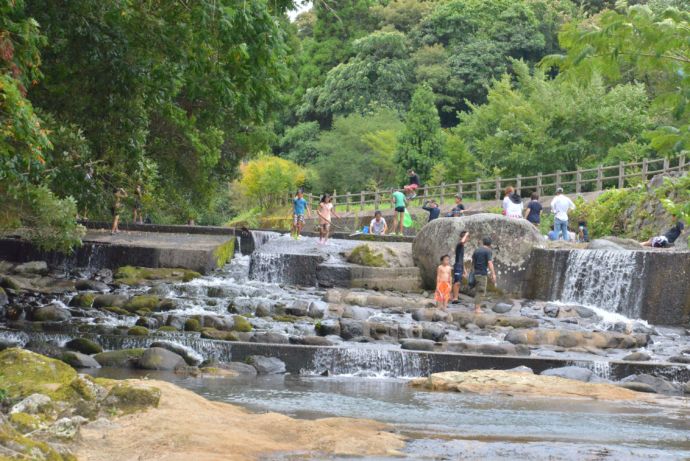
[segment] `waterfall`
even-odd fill
[[[272,240],[281,236],[281,234],[277,232],[267,231],[261,231],[253,230],[249,232],[251,232],[254,242],[255,249],[259,248],[271,240]]]
[[[255,251],[252,255],[250,265],[249,275],[250,279],[267,283],[280,283],[284,281],[284,277],[285,271],[289,269],[289,265],[287,260],[282,254],[258,252]]]
[[[335,348],[320,348],[315,354],[310,366],[301,370],[300,374],[317,375],[327,371],[336,375],[371,375],[379,377],[418,377],[427,375],[430,368],[427,357],[422,354],[393,349],[368,348],[364,347],[351,347],[343,348],[337,347]]]
[[[562,287],[558,293],[558,284],[553,284],[556,291],[551,293],[551,298],[566,302],[595,306],[605,310],[622,314],[630,318],[640,318],[644,292],[642,280],[644,273],[644,252],[599,250],[571,250],[568,255],[565,272],[562,282]]]

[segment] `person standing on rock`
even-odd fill
[[[125,190],[121,188],[115,188],[113,195],[113,204],[111,208],[111,211],[113,219],[111,230],[111,234],[115,234],[120,232],[119,227],[120,214],[122,209],[122,199],[126,198],[127,194]]]
[[[437,303],[437,307],[443,310],[447,310],[451,295],[451,272],[450,259],[449,255],[443,255],[440,259],[441,263],[437,269],[437,275],[435,297]]]
[[[505,207],[505,215],[510,218],[521,219],[523,218],[523,211],[524,207],[521,196],[514,192],[509,195],[509,199]]]
[[[496,284],[496,273],[494,267],[491,248],[492,240],[488,237],[484,237],[482,241],[483,245],[475,250],[472,257],[472,261],[475,281],[475,293],[474,310],[475,314],[481,314],[481,304],[486,294],[489,276],[494,284]]]
[[[525,213],[525,218],[531,223],[537,227],[539,227],[541,214],[543,208],[539,200],[539,196],[537,192],[533,192],[531,195],[531,199],[526,208]]]
[[[463,230],[460,234],[459,241],[456,246],[455,253],[455,260],[453,270],[453,282],[452,303],[456,305],[459,301],[459,294],[463,278],[466,277],[466,271],[464,267],[464,247],[469,237],[469,232]]]
[[[331,214],[337,218],[338,216],[333,209],[332,198],[329,194],[324,194],[321,199],[317,212],[319,219],[320,244],[327,244],[331,225]]]
[[[293,203],[293,221],[291,233],[296,240],[301,239],[301,232],[305,223],[305,212],[310,219],[311,217],[311,213],[307,202],[304,198],[303,190],[299,189]]]
[[[564,241],[569,241],[570,239],[568,228],[568,211],[576,209],[576,207],[572,200],[563,194],[563,189],[559,187],[556,191],[556,195],[551,202],[551,207],[552,211],[555,215],[554,225],[554,229],[558,235],[561,234]]]
[[[403,225],[406,208],[406,198],[404,193],[398,190],[392,193],[392,200],[394,204],[394,208],[393,235],[403,235]]]

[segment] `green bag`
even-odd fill
[[[405,210],[403,222],[403,226],[406,228],[413,226],[414,222],[411,216],[407,210]]]

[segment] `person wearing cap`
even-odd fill
[[[462,202],[462,197],[460,194],[456,194],[458,195],[455,195],[455,205],[451,210],[446,216],[449,217],[460,217],[464,216],[465,208]]]
[[[436,219],[440,216],[441,209],[439,207],[437,202],[433,198],[431,200],[425,203],[422,209],[429,212],[429,222],[430,222]]]
[[[551,211],[555,214],[554,226],[557,236],[562,235],[565,242],[570,240],[568,229],[568,212],[575,209],[576,207],[572,200],[563,194],[563,189],[559,187],[556,191],[556,195],[551,202]]]
[[[474,310],[475,314],[481,314],[481,304],[486,294],[489,276],[494,284],[496,284],[496,273],[494,268],[491,248],[492,240],[488,237],[484,237],[481,246],[475,250],[472,256],[472,261],[475,284],[475,291]]]

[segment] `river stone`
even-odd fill
[[[75,368],[101,368],[100,364],[92,357],[88,355],[73,351],[67,351],[62,354],[61,360]]]
[[[10,408],[10,414],[22,413],[31,414],[36,414],[41,413],[52,405],[52,399],[46,395],[37,393],[28,396]]]
[[[435,288],[436,272],[441,256],[447,253],[456,246],[461,231],[465,230],[470,232],[471,237],[465,246],[465,254],[468,259],[480,244],[483,237],[492,237],[494,262],[498,275],[498,285],[501,290],[508,293],[522,293],[523,282],[532,248],[544,246],[544,239],[535,226],[525,220],[508,218],[497,214],[481,213],[459,219],[451,218],[440,218],[432,221],[425,225],[415,238],[412,249],[415,265],[419,267],[425,287],[431,289]]]
[[[322,301],[314,301],[310,303],[308,311],[308,316],[312,318],[317,319],[323,318],[328,310],[328,304]]]
[[[104,294],[95,297],[93,303],[93,308],[114,307],[123,307],[129,298],[125,295],[109,294]]]
[[[109,286],[105,283],[100,281],[84,279],[82,280],[77,280],[75,283],[75,288],[80,291],[91,291],[104,292],[109,291]]]
[[[402,339],[401,342],[401,348],[406,350],[427,351],[434,351],[435,342],[433,340],[423,339]]]
[[[560,311],[560,307],[558,305],[551,303],[549,303],[544,306],[544,314],[550,317],[554,318],[558,317]]]
[[[135,366],[137,362],[145,352],[145,349],[139,348],[134,349],[126,349],[104,352],[94,355],[94,359],[103,367],[110,367],[129,368]]]
[[[155,341],[149,346],[152,348],[162,348],[181,356],[187,364],[191,366],[199,366],[204,360],[203,356],[190,347],[169,341]]]
[[[50,321],[57,322],[66,321],[71,318],[71,313],[66,309],[56,304],[51,304],[39,308],[34,311],[32,317],[34,321]]]
[[[308,315],[308,311],[310,302],[305,300],[295,300],[290,306],[286,308],[286,314],[295,316],[300,317],[304,317]]]
[[[589,318],[594,317],[595,313],[592,309],[582,306],[575,306],[575,309],[578,315],[582,318]]]
[[[66,343],[65,345],[68,349],[89,355],[95,354],[103,352],[102,347],[97,343],[88,339],[84,338],[75,338]]]
[[[269,308],[265,306],[258,306],[255,312],[255,316],[258,317],[269,317],[271,316],[271,312]]]
[[[287,336],[281,333],[276,332],[272,331],[266,332],[259,332],[252,335],[250,342],[258,343],[275,344],[288,344],[289,340]]]
[[[657,393],[657,391],[651,386],[647,384],[640,382],[626,382],[617,384],[621,387],[635,391],[639,392],[648,393]]]
[[[249,357],[251,365],[255,368],[258,374],[281,374],[286,372],[285,363],[281,360],[277,358],[273,357],[269,357],[257,355],[251,355]]]
[[[613,332],[596,332],[576,331],[552,329],[536,329],[518,329],[510,331],[505,336],[505,340],[514,344],[535,345],[550,345],[568,348],[575,347],[585,347],[589,346],[601,349],[616,348],[622,349],[626,348],[645,347],[650,339],[647,335],[639,334],[625,334]]]
[[[634,383],[642,383],[652,388],[656,393],[669,394],[675,394],[679,392],[679,389],[675,386],[662,378],[646,374],[641,374],[637,375],[631,375],[624,378],[620,381],[621,384]]]
[[[634,250],[642,250],[643,248],[638,242],[632,239],[627,239],[611,236],[593,240],[588,244],[588,249],[597,250],[609,250],[613,251]]]
[[[350,340],[357,337],[368,337],[370,334],[370,329],[369,325],[366,321],[347,319],[340,319],[340,335],[343,339]]]
[[[147,349],[139,360],[137,364],[139,368],[150,370],[156,370],[173,371],[178,368],[184,367],[186,364],[185,360],[179,355],[166,349],[159,347],[153,347],[148,349]]]
[[[529,367],[522,365],[515,367],[504,371],[512,372],[525,373],[534,374],[534,371]]]
[[[241,374],[250,375],[257,375],[257,369],[251,365],[241,362],[228,362],[230,363],[222,364],[221,368],[229,370],[234,371]]]
[[[513,305],[506,303],[502,303],[500,302],[498,303],[492,307],[492,311],[499,314],[503,314],[508,312],[512,309]]]
[[[336,343],[325,337],[317,336],[304,336],[300,337],[292,336],[289,338],[290,344],[297,344],[313,346],[332,346]]]
[[[48,264],[44,261],[32,261],[21,264],[14,267],[13,271],[18,274],[35,274],[44,275],[48,273]]]
[[[430,308],[425,308],[416,310],[412,314],[412,318],[417,321],[436,322],[452,322],[452,317],[450,313],[446,311],[440,309]]]
[[[342,315],[343,318],[358,320],[366,320],[370,317],[375,314],[374,310],[368,308],[357,306],[345,306]]]
[[[647,361],[651,360],[651,356],[650,355],[643,352],[635,352],[625,356],[622,360],[625,361]]]
[[[574,366],[565,366],[567,367],[554,368],[546,370],[539,374],[546,376],[555,376],[563,378],[586,382],[589,382],[593,374],[591,370],[585,368]]]
[[[226,317],[211,315],[203,315],[199,317],[200,324],[204,327],[213,328],[218,330],[229,331],[233,329],[234,323],[230,318]]]
[[[528,348],[520,345],[516,346],[510,343],[506,343],[494,344],[490,343],[486,344],[477,344],[461,342],[448,342],[445,349],[449,352],[489,355],[529,356],[530,352]]]
[[[440,342],[444,340],[448,332],[444,327],[438,324],[434,323],[424,323],[422,326],[422,338],[431,340],[436,342]]]
[[[690,364],[690,357],[686,356],[673,356],[668,359],[669,362],[675,363]]]

